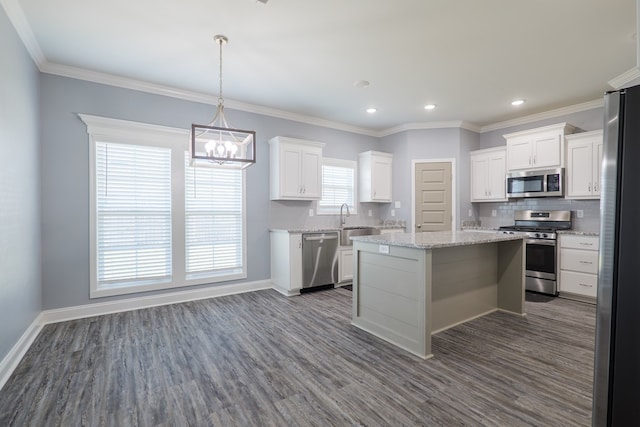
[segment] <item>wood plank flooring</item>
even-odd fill
[[[590,426],[595,312],[595,306],[559,299],[544,303],[527,302],[527,316],[522,318],[498,312],[438,334],[433,338],[434,359],[423,361],[350,325],[351,291],[337,289],[287,298],[270,290],[72,321],[46,326],[0,393],[0,426],[80,425],[149,426],[211,425],[216,426],[459,426]]]

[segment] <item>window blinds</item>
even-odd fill
[[[171,267],[172,250],[171,241],[171,149],[164,148],[101,142],[96,142],[96,175],[97,265],[98,287],[107,287],[151,281],[170,280],[172,272]]]
[[[241,170],[190,167],[188,153],[185,153],[185,270],[188,275],[202,275],[238,273],[243,271],[243,176]]]
[[[354,181],[355,169],[350,167],[345,167],[329,165],[322,165],[322,198],[319,202],[319,208],[326,210],[339,210],[342,204],[346,203],[353,212],[354,208]]]

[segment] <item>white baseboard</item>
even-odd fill
[[[22,359],[25,354],[37,337],[43,326],[42,317],[42,313],[36,317],[36,318],[5,357],[0,363],[0,390],[2,389]]]
[[[159,306],[205,299],[222,296],[274,288],[270,280],[262,281],[246,282],[242,283],[216,286],[204,289],[179,291],[170,293],[131,298],[121,300],[42,311],[42,317],[43,324],[47,324],[96,316]]]

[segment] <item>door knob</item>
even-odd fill
[[[419,225],[416,225],[416,228],[420,229],[421,228],[421,224],[417,224]]]

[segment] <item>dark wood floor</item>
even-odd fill
[[[72,321],[46,326],[0,393],[0,425],[64,425],[135,425],[378,426],[385,425],[590,426],[595,308],[591,305],[559,299],[544,303],[527,302],[528,315],[523,318],[497,312],[433,336],[434,359],[423,361],[349,325],[351,293],[343,288],[286,298],[270,290]]]

